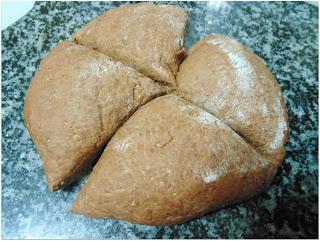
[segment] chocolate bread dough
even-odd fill
[[[54,191],[69,184],[82,174],[99,151],[108,141],[120,125],[141,105],[151,99],[164,93],[164,89],[153,81],[137,72],[131,68],[91,49],[67,41],[60,44],[41,62],[40,67],[29,88],[25,101],[25,107],[24,111],[25,123],[41,157],[50,189]]]
[[[179,223],[226,205],[249,197],[260,191],[270,183],[277,168],[277,164],[258,153],[228,126],[211,114],[173,95],[167,95],[153,100],[138,110],[116,133],[108,145],[85,185],[71,208],[71,211],[93,217],[121,219],[151,225],[167,225]]]
[[[88,46],[106,54],[111,57],[129,65],[153,79],[161,81],[175,85],[175,77],[177,73],[179,64],[184,55],[183,41],[188,15],[186,9],[168,5],[155,5],[151,3],[141,3],[137,4],[128,4],[108,11],[90,22],[73,35],[73,39],[78,43]]]
[[[247,141],[261,152],[268,155],[280,163],[285,155],[284,145],[287,141],[288,137],[288,119],[286,107],[278,83],[260,59],[251,51],[237,41],[221,35],[212,35],[205,38],[194,45],[189,52],[187,57],[181,65],[177,78],[177,84],[180,91],[189,99],[194,103],[215,115],[244,137]]]
[[[179,68],[179,64],[184,57],[183,40],[187,19],[187,11],[178,7],[148,3],[124,5],[109,11],[92,21],[73,35],[73,42],[66,41],[58,45],[41,63],[26,96],[24,113],[25,123],[41,157],[50,189],[56,190],[67,185],[81,176],[98,154],[107,145],[92,173],[71,208],[72,212],[93,217],[121,219],[149,225],[169,225],[179,223],[255,195],[269,185],[284,156],[284,145],[288,138],[288,116],[278,83],[264,64],[254,53],[236,41],[222,35],[211,35],[195,44]]]

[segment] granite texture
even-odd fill
[[[262,57],[279,82],[288,108],[290,127],[290,135],[286,157],[269,189],[265,192],[249,200],[204,216],[186,223],[169,227],[152,227],[133,224],[121,221],[92,219],[72,214],[68,209],[85,181],[86,177],[66,190],[51,193],[47,188],[41,162],[23,122],[24,96],[41,59],[59,42],[70,37],[73,32],[95,17],[108,10],[124,3],[117,2],[37,2],[30,12],[11,26],[2,32],[2,224],[2,238],[75,238],[84,239],[117,238],[137,239],[142,238],[316,238],[318,233],[318,76],[318,11],[316,7],[300,2],[221,2],[217,3],[195,2],[174,2],[190,10],[189,33],[185,41],[187,49],[200,38],[212,33],[224,34],[236,38]]]

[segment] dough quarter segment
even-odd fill
[[[288,119],[286,107],[281,92],[279,85],[270,72],[256,55],[237,41],[221,35],[212,35],[203,39],[194,45],[189,52],[187,59],[181,64],[177,79],[178,88],[184,96],[194,103],[215,115],[222,120],[243,137],[263,154],[268,155],[280,163],[284,156],[284,145],[287,141],[288,135]]]
[[[108,11],[90,22],[78,31],[73,34],[73,40],[77,43],[93,48],[113,58],[130,66],[149,77],[155,80],[170,84],[175,86],[175,79],[179,65],[184,56],[183,40],[187,22],[188,14],[187,10],[179,7],[168,5],[158,5],[148,2],[149,3],[126,4],[114,9]]]
[[[56,46],[48,56],[41,62],[40,67],[29,88],[25,103],[24,116],[26,125],[39,152],[45,169],[47,181],[50,189],[54,191],[69,184],[83,175],[90,167],[95,158],[121,124],[142,104],[157,96],[161,95],[165,92],[164,88],[148,78],[140,74],[131,68],[113,60],[108,57],[86,47],[66,41]]]
[[[179,223],[226,205],[249,197],[253,194],[265,188],[271,181],[277,166],[270,160],[258,153],[230,128],[214,116],[177,96],[171,95],[166,95],[153,100],[142,107],[120,128],[109,143],[86,184],[71,208],[72,212],[83,214],[93,217],[108,217],[127,220],[134,222],[152,225],[163,225]]]

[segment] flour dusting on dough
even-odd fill
[[[222,111],[225,106],[225,98],[223,97],[226,97],[224,93],[221,93],[218,95],[211,96],[213,97],[207,101],[204,102],[204,106],[210,110],[214,109],[218,111]],[[227,93],[227,92],[228,91],[224,92]]]
[[[231,168],[235,170],[240,176],[243,176],[247,174],[252,171],[267,167],[270,163],[271,162],[267,159],[266,159],[261,156],[256,156],[253,160],[253,161],[248,163],[244,163],[241,161],[241,157],[238,157],[238,160],[222,160],[216,168],[203,171],[204,175],[202,175],[203,179],[204,182],[208,184],[211,183],[215,182],[229,173]]]
[[[251,65],[248,60],[243,53],[239,52],[240,53],[234,52],[228,52],[227,55],[231,61],[236,71],[236,77],[240,87],[245,91],[249,91],[253,84],[253,80],[252,79],[254,75],[254,71]]]
[[[287,127],[286,123],[283,118],[283,120],[278,122],[278,127],[274,136],[273,140],[270,145],[270,148],[273,150],[279,148],[280,144],[281,145],[284,138],[284,135],[287,129]]]
[[[204,180],[205,183],[210,183],[215,181],[219,178],[219,174],[215,171],[210,171],[212,172],[209,172],[207,176],[205,176],[203,180]]]
[[[239,121],[243,122],[247,120],[246,114],[241,111],[239,109],[235,111],[235,116]]]
[[[183,45],[183,38],[181,37],[177,37],[175,40],[175,49],[177,50],[181,49],[181,48]]]
[[[274,134],[273,139],[269,147],[272,150],[279,148],[279,146],[283,144],[282,141],[283,143],[285,133],[287,130],[287,123],[283,115],[279,115],[278,124],[278,126]],[[275,106],[275,112],[280,113],[281,109],[281,103],[279,98]]]
[[[221,118],[220,114],[223,113],[223,120],[229,125],[240,123],[244,125],[243,130],[240,124],[235,130],[241,134],[248,128],[247,124],[249,124],[257,118],[261,116],[264,120],[262,121],[261,125],[257,131],[257,136],[262,135],[267,135],[269,145],[264,148],[271,150],[279,149],[283,145],[284,135],[287,130],[287,124],[284,116],[283,109],[280,102],[281,96],[281,92],[276,88],[268,74],[263,72],[257,75],[254,64],[252,65],[242,45],[235,40],[220,38],[219,37],[206,40],[206,43],[214,46],[224,54],[234,69],[235,79],[232,80],[216,81],[219,89],[223,87],[224,91],[217,93],[208,100],[203,101],[205,107]],[[254,136],[244,136],[253,142],[257,141]],[[265,86],[270,86],[267,92],[260,92]],[[239,88],[240,91],[234,89],[233,81],[237,84],[235,88]],[[233,94],[237,94],[232,99],[228,97]],[[221,76],[225,76],[222,72]],[[273,127],[276,129],[269,129]]]
[[[80,79],[92,78],[96,78],[99,79],[104,77],[105,76],[112,76],[117,74],[117,71],[121,70],[121,73],[131,75],[140,75],[138,76],[142,75],[129,66],[105,56],[100,55],[99,57],[87,59],[82,68],[80,69],[79,76]]]
[[[132,144],[129,138],[123,140],[121,140],[118,142],[114,144],[114,147],[117,151],[122,152],[126,151],[131,144],[132,146]]]
[[[79,75],[80,78],[87,78],[91,77],[100,78],[104,76],[105,75],[111,75],[115,74],[117,68],[119,68],[119,63],[112,60],[106,57],[101,57],[97,59],[91,59],[85,64],[83,68],[81,68]]]
[[[231,166],[231,162],[227,160],[221,160],[217,167],[216,167],[212,169],[205,169],[202,173],[203,181],[206,183],[211,183],[216,181],[220,178],[226,175],[227,175],[228,172]]]
[[[198,117],[200,122],[200,123],[209,124],[213,124],[217,122],[217,118],[215,117],[211,114],[205,111],[201,111]]]
[[[264,117],[269,117],[269,111],[268,107],[266,103],[262,103],[261,106],[262,113]]]
[[[115,74],[116,70],[119,66],[116,62],[108,60],[109,59],[104,59],[104,60],[98,63],[97,66],[96,75],[99,79],[100,78],[105,74]]]
[[[194,109],[194,106],[189,105],[185,104],[181,105],[179,105],[179,109],[183,112],[188,112]]]
[[[250,89],[253,85],[253,79],[255,76],[255,72],[252,65],[251,65],[249,61],[245,55],[243,50],[241,49],[241,45],[237,42],[233,40],[232,41],[233,45],[231,45],[222,41],[218,39],[210,39],[206,41],[208,42],[207,43],[214,45],[220,48],[221,51],[227,55],[236,73],[236,80],[239,85],[240,88],[244,91],[250,91]]]

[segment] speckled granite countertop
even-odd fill
[[[66,190],[51,193],[46,186],[44,174],[39,157],[23,124],[23,101],[28,86],[42,58],[59,42],[70,37],[71,33],[85,23],[109,9],[119,6],[121,2],[37,2],[31,11],[13,25],[2,32],[2,238],[79,238],[83,239],[116,238],[254,238],[316,238],[318,234],[318,110],[318,11],[316,7],[300,2],[248,2],[208,3],[182,2],[176,3],[190,10],[189,33],[186,40],[187,49],[200,38],[212,33],[218,33],[234,37],[246,45],[264,59],[280,83],[289,110],[290,134],[286,157],[271,186],[267,191],[252,199],[183,224],[170,227],[153,227],[138,225],[120,221],[91,219],[71,214],[68,209],[86,178]]]

